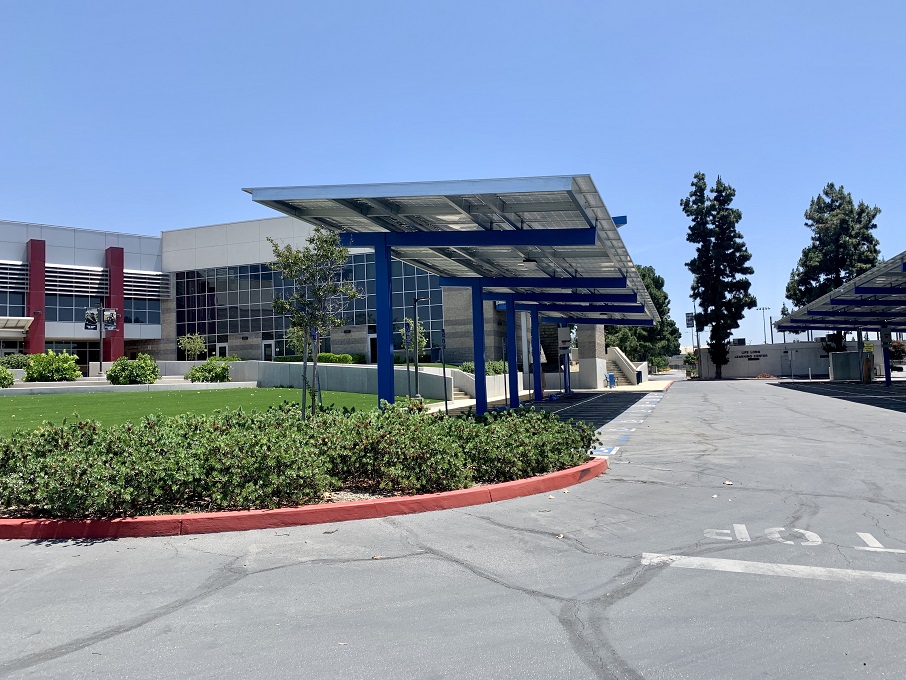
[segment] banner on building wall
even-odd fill
[[[94,331],[99,331],[99,315],[103,320],[103,326],[105,331],[117,331],[117,313],[115,309],[109,308],[102,309],[94,308],[87,308],[85,314],[85,319],[84,326],[85,330]]]

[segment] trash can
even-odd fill
[[[607,374],[609,387],[611,389],[615,388],[616,379],[615,374],[616,373],[610,372]]]

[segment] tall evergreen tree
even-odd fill
[[[855,203],[850,193],[828,182],[822,193],[812,199],[805,213],[805,226],[812,231],[811,242],[804,249],[786,287],[786,297],[798,308],[821,297],[877,265],[880,260],[879,242],[872,232],[876,227],[874,221],[881,211],[877,206],[870,207],[864,202]],[[828,334],[834,349],[843,350],[843,333]]]
[[[757,306],[756,298],[748,292],[752,283],[746,277],[754,274],[754,269],[747,264],[751,258],[737,226],[742,216],[741,211],[730,207],[736,191],[719,177],[708,194],[705,173],[695,173],[689,196],[681,201],[682,210],[691,220],[686,240],[696,245],[696,256],[686,264],[693,276],[692,297],[696,302],[695,323],[698,332],[710,325],[709,354],[715,369],[715,378],[722,379],[722,367],[729,361],[729,340],[747,310]]]

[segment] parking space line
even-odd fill
[[[661,566],[762,575],[837,581],[880,581],[906,585],[906,574],[818,567],[772,563],[766,563],[716,558],[691,557],[679,555],[667,555],[652,553],[642,553],[641,564],[647,566]]]

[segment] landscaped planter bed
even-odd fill
[[[451,417],[426,412],[419,405],[399,405],[361,413],[325,412],[303,422],[297,406],[287,405],[262,412],[225,411],[206,416],[149,417],[140,422],[103,428],[89,421],[41,428],[0,440],[0,510],[20,518],[95,519],[110,524],[110,518],[273,509],[321,503],[330,492],[350,488],[370,490],[376,494],[421,495],[460,490],[460,494],[492,492],[473,487],[529,478],[582,465],[593,440],[593,430],[587,424],[566,422],[540,411],[520,410],[479,418],[471,416]],[[317,505],[313,509],[343,506],[372,506],[409,499],[383,498],[371,501]]]

